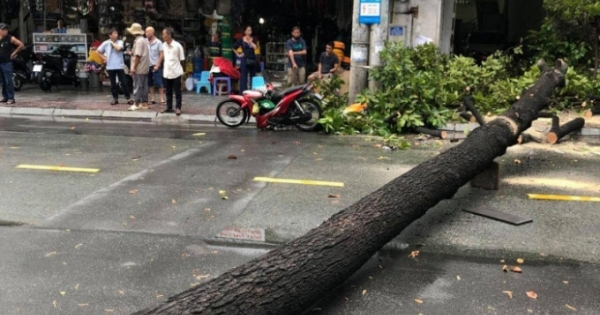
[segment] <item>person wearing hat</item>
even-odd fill
[[[132,59],[130,73],[133,79],[133,91],[135,103],[128,110],[133,111],[140,109],[148,109],[148,75],[150,66],[148,42],[143,36],[145,32],[139,23],[133,23],[130,28],[127,29],[128,33],[136,37],[133,45],[132,54]]]
[[[14,96],[13,73],[13,66],[12,61],[24,47],[23,43],[16,38],[8,34],[8,25],[4,23],[0,23],[0,83],[2,86],[2,97],[1,103],[13,104],[15,103]],[[16,49],[12,50],[15,45]]]
[[[116,81],[117,77],[121,83],[125,97],[128,104],[133,104],[133,102],[130,98],[130,94],[125,75],[124,68],[124,58],[123,54],[124,42],[118,39],[119,33],[116,28],[112,28],[108,31],[109,39],[103,42],[97,50],[100,53],[106,55],[106,69],[109,75],[111,86],[111,92],[114,100],[109,104],[114,105],[118,104],[119,88]]]

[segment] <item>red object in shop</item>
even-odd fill
[[[221,72],[222,73],[228,76],[232,79],[235,80],[239,80],[241,76],[240,71],[237,69],[235,67],[231,60],[224,58],[220,57],[216,57],[213,62],[215,66],[220,68]]]

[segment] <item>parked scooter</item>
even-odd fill
[[[13,68],[13,83],[15,91],[19,91],[25,83],[33,83],[36,78],[32,70],[32,66],[30,63],[37,59],[36,55],[33,51],[33,45],[28,45],[12,60]]]
[[[297,86],[276,93],[270,83],[260,90],[250,90],[244,91],[242,96],[236,95],[230,95],[228,99],[222,102],[217,106],[216,113],[218,120],[227,127],[234,128],[248,122],[251,115],[255,117],[258,129],[263,129],[269,126],[276,130],[292,125],[302,131],[314,131],[318,126],[318,122],[322,114],[322,110],[319,102],[309,96],[312,92],[313,84],[309,83],[304,85]]]
[[[78,87],[80,83],[80,80],[76,72],[78,60],[78,55],[70,49],[74,47],[70,45],[61,45],[51,53],[42,57],[42,65],[34,65],[34,72],[38,72],[38,80],[40,87],[43,91],[47,91],[51,90],[52,86],[60,85],[71,85]]]

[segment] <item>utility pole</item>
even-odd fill
[[[370,69],[381,66],[380,53],[383,49],[388,38],[390,18],[389,14],[390,10],[390,0],[381,0],[381,20],[379,24],[374,24],[370,26],[370,40],[369,59],[368,64]],[[381,83],[373,80],[369,79],[368,84],[369,89],[373,91],[381,86]]]
[[[367,70],[369,50],[369,29],[367,25],[361,24],[359,22],[360,4],[360,0],[354,0],[352,32],[351,59],[351,64],[349,84],[349,103],[354,103],[356,95],[367,87]]]

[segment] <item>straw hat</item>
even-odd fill
[[[142,29],[142,26],[138,23],[133,23],[130,28],[127,28],[127,32],[133,35],[142,35],[146,32]]]

